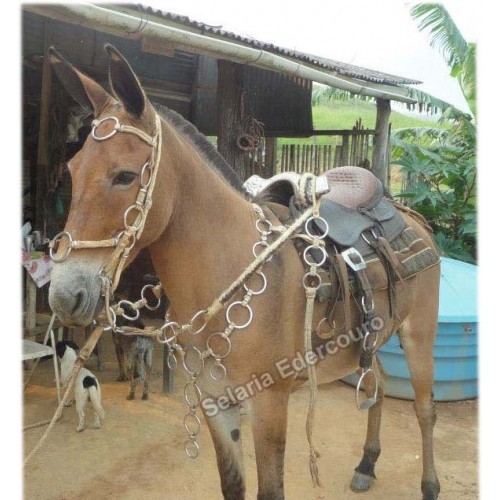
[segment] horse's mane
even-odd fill
[[[233,189],[244,195],[243,183],[241,179],[225,160],[215,147],[195,126],[174,110],[159,105],[156,109],[160,116],[186,137],[187,137],[209,166],[219,174]]]

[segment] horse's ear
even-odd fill
[[[92,79],[79,71],[59,54],[53,46],[48,49],[49,59],[55,72],[70,95],[83,107],[92,111],[96,117],[98,116],[106,104],[112,97],[106,92],[104,88]]]
[[[137,117],[141,117],[145,110],[148,101],[145,93],[140,83],[138,78],[125,58],[115,47],[110,44],[106,44],[105,49],[109,57],[109,76],[110,84],[114,94],[121,102],[128,112]]]

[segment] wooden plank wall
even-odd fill
[[[301,173],[308,172],[318,175],[329,169],[343,165],[354,165],[369,168],[373,145],[374,131],[365,129],[360,118],[351,131],[332,131],[332,140],[330,144],[323,145],[311,144],[285,144],[281,146],[277,164],[276,173],[290,171]]]

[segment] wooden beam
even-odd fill
[[[316,130],[303,131],[285,130],[270,130],[266,129],[266,137],[292,138],[297,137],[303,138],[307,138],[317,136],[349,136],[353,133],[352,129],[348,129]],[[358,134],[364,136],[369,135],[373,135],[377,132],[373,129],[364,129],[358,131]]]
[[[237,147],[237,140],[240,134],[244,132],[243,124],[244,120],[243,97],[243,67],[239,64],[224,60],[218,60],[217,112],[217,146],[219,152],[240,177],[243,181],[249,177],[245,167],[245,153]]]
[[[51,98],[52,88],[52,68],[48,56],[48,51],[51,41],[51,20],[46,20],[44,24],[44,54],[42,72],[40,110],[40,116],[39,123],[36,177],[36,203],[34,208],[35,216],[35,223],[34,227],[38,229],[43,229],[44,233],[47,231],[44,225],[44,214],[45,200],[47,193],[47,177],[50,160],[50,147],[49,143],[50,121]]]
[[[388,158],[389,128],[389,122],[391,110],[390,101],[388,100],[378,98],[376,101],[377,105],[377,111],[376,122],[373,153],[372,160],[372,171],[385,187],[387,184]]]

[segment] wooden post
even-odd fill
[[[377,98],[377,112],[372,161],[372,172],[386,187],[387,183],[388,159],[389,124],[391,110],[390,101],[388,100]]]
[[[342,140],[340,156],[340,166],[345,166],[349,164],[349,134],[348,136],[347,134],[342,136]]]
[[[217,144],[218,150],[228,163],[236,172],[242,180],[246,180],[249,176],[245,164],[245,153],[238,148],[237,143],[238,136],[243,132],[244,113],[243,96],[244,92],[243,85],[243,66],[226,60],[218,60],[218,69],[217,106]]]
[[[50,160],[49,147],[50,117],[52,82],[52,72],[51,65],[47,56],[51,40],[51,21],[46,19],[44,27],[44,52],[41,87],[40,114],[39,124],[37,160],[35,196],[36,196],[35,215],[35,228],[46,230],[44,226],[44,208],[46,205],[45,201],[47,194],[47,178]]]
[[[269,178],[273,176],[276,172],[276,160],[277,142],[277,138],[273,138],[265,137],[265,160],[263,176],[265,178]]]

